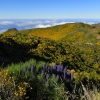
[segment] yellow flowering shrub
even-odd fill
[[[10,98],[12,100],[13,97],[15,100],[14,94],[13,94],[15,89],[15,85],[14,80],[9,71],[7,70],[0,69],[0,100],[10,100],[7,98]]]
[[[16,98],[20,98],[18,97],[28,99],[30,97],[26,96],[27,90],[26,92],[27,87],[30,91],[32,88],[33,87],[30,87],[29,83],[25,82],[23,82],[19,83],[16,87],[16,91],[15,89],[14,94],[16,97]]]
[[[12,78],[10,72],[7,70],[1,70],[0,73],[0,87],[2,84],[9,85],[7,86],[12,85]]]
[[[12,98],[16,100],[21,100],[30,98],[27,96],[26,97],[27,93],[27,89],[29,90],[33,89],[32,88],[29,83],[25,82],[20,82],[17,84],[16,85],[16,81],[14,77],[12,77],[11,73],[7,70],[2,70],[4,69],[0,70],[0,100],[12,100]]]

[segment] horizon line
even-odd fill
[[[24,19],[91,19],[89,20],[94,19],[98,19],[96,20],[100,19],[100,18],[7,18],[3,19],[5,18],[0,18],[2,20],[9,19],[7,20],[13,19],[17,20]]]

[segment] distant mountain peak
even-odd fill
[[[6,31],[19,31],[15,28],[10,28]]]

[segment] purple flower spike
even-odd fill
[[[46,74],[46,79],[48,80],[50,75],[51,74]]]
[[[61,73],[63,70],[63,65],[61,63],[59,66],[60,70]]]
[[[61,71],[60,70],[60,65],[58,65],[57,68],[57,72]]]
[[[27,69],[26,70],[26,65],[23,70],[25,73]]]
[[[63,71],[63,73],[66,72],[67,68],[65,67]]]
[[[56,70],[56,65],[55,63],[52,67],[53,70]]]
[[[71,75],[71,80],[73,80],[74,76],[74,72],[72,72]]]
[[[62,72],[63,70],[63,66],[64,65],[60,64],[57,66],[57,71],[60,72],[58,71]]]

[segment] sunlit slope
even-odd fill
[[[20,32],[22,33],[26,33],[27,35],[27,32],[29,36],[37,36],[45,38],[49,38],[54,40],[58,40],[65,37],[67,34],[69,32],[74,29],[74,26],[76,25],[72,24],[66,24],[64,25],[60,25],[47,28],[40,28],[29,30],[24,30]]]
[[[7,31],[3,34],[7,35],[14,36],[18,34],[23,35],[27,35],[31,37],[36,36],[44,38],[47,38],[55,40],[62,40],[72,42],[95,42],[99,40],[100,36],[99,34],[100,30],[100,26],[99,24],[91,25],[86,24],[82,23],[67,23],[69,24],[59,25],[47,28],[40,28],[30,29],[18,31],[14,30]]]
[[[100,24],[95,24],[91,25],[82,23],[73,23],[75,24],[70,24],[68,25],[73,25],[73,28],[72,26],[71,30],[66,31],[65,35],[66,33],[66,36],[65,37],[60,39],[61,40],[71,42],[84,42],[88,43],[86,42],[95,43],[100,41]]]

